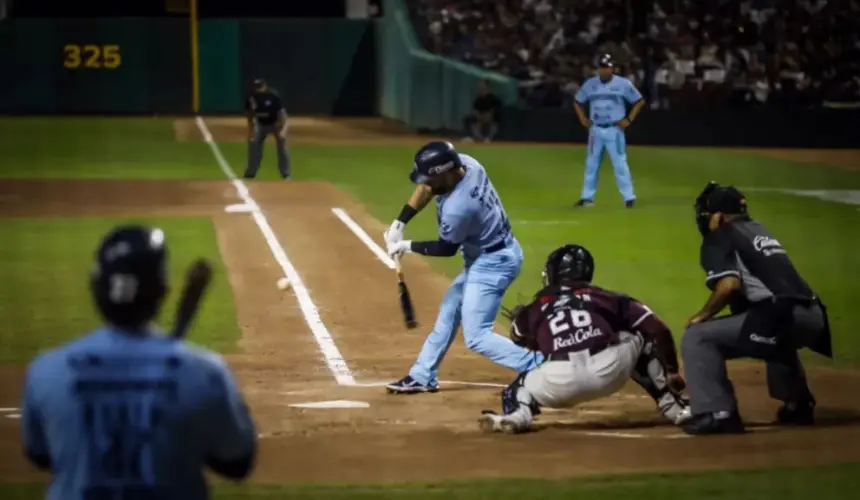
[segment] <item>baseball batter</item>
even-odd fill
[[[536,368],[521,374],[502,394],[502,415],[486,409],[478,422],[483,430],[510,433],[528,432],[541,407],[570,408],[584,402],[607,396],[619,391],[631,377],[654,399],[661,414],[673,424],[680,425],[691,417],[689,407],[680,394],[685,382],[678,372],[678,360],[670,329],[646,305],[628,296],[608,291],[592,284],[594,261],[587,249],[578,245],[564,245],[550,254],[543,270],[543,287],[531,303],[506,312],[512,322],[510,336],[516,344],[542,353],[547,361]]]
[[[162,335],[150,323],[159,310],[168,288],[164,233],[158,229],[132,226],[116,228],[102,241],[91,276],[91,288],[98,308],[108,324],[80,339],[40,355],[29,366],[24,394],[22,430],[25,453],[32,463],[54,475],[46,498],[58,500],[135,499],[204,499],[208,497],[202,466],[207,465],[219,475],[233,479],[245,479],[252,469],[257,439],[252,419],[231,374],[220,356]]]
[[[598,184],[598,173],[603,157],[604,150],[609,154],[613,167],[617,185],[627,208],[633,208],[636,197],[627,160],[625,130],[636,118],[645,103],[641,94],[630,80],[614,74],[614,62],[610,54],[604,54],[599,60],[598,75],[590,78],[584,82],[575,96],[574,107],[580,122],[589,132],[585,175],[580,199],[575,206],[584,207],[593,206]],[[588,106],[588,117],[583,107]],[[631,106],[628,114],[627,105]]]
[[[492,331],[505,292],[519,274],[523,261],[522,249],[513,234],[502,203],[483,166],[473,157],[458,153],[449,142],[430,142],[416,153],[410,180],[414,183],[427,186],[429,190],[418,189],[413,196],[416,206],[406,205],[398,218],[384,235],[389,255],[396,258],[411,252],[429,256],[450,257],[461,251],[464,261],[464,269],[454,280],[444,297],[433,330],[427,338],[417,360],[406,377],[386,386],[389,393],[420,393],[437,391],[439,367],[461,323],[467,347],[499,364],[520,372],[535,368],[543,357],[516,345],[509,339]],[[403,227],[417,212],[416,207],[423,208],[432,196],[436,198],[439,239],[435,241],[413,241],[403,239]]]

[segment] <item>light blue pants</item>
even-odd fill
[[[594,200],[598,184],[598,171],[601,165],[604,150],[608,152],[612,163],[618,188],[625,201],[635,200],[635,196],[626,153],[626,142],[624,131],[616,126],[603,128],[596,126],[592,126],[589,132],[589,137],[583,188],[582,187],[581,199],[588,200]]]
[[[408,374],[420,384],[438,383],[438,369],[462,322],[465,343],[469,349],[482,355],[494,362],[518,372],[534,369],[542,360],[542,356],[515,345],[509,338],[495,333],[493,327],[502,302],[503,295],[519,274],[523,263],[523,254],[519,243],[514,239],[513,244],[505,249],[479,256],[456,277],[443,298],[434,328],[426,340],[416,362]]]

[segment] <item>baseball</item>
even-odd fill
[[[277,286],[279,290],[285,290],[289,288],[290,288],[291,284],[289,279],[285,277],[280,279],[279,279],[277,283]]]

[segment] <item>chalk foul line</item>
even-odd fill
[[[236,175],[223,155],[202,117],[197,116],[195,121],[205,141],[210,148],[218,165],[234,187],[263,235],[273,256],[284,272],[284,276],[290,280],[301,311],[328,366],[338,384],[345,385],[355,385],[355,380],[345,360],[338,349],[333,338],[321,319],[319,312],[298,272],[287,256],[285,251],[256,201],[251,197],[249,189]]]

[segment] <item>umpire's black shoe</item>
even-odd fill
[[[801,403],[787,403],[780,408],[777,413],[777,422],[779,425],[794,426],[806,426],[813,425],[815,420],[814,414],[815,406],[815,400]]]
[[[629,209],[629,208],[633,208],[635,203],[635,200],[629,200],[625,202],[625,207]]]
[[[593,200],[587,199],[580,199],[575,205],[575,207],[591,207],[595,204]]]
[[[724,412],[705,413],[694,415],[691,419],[682,425],[683,432],[692,435],[740,434],[745,433],[745,428],[737,412]]]

